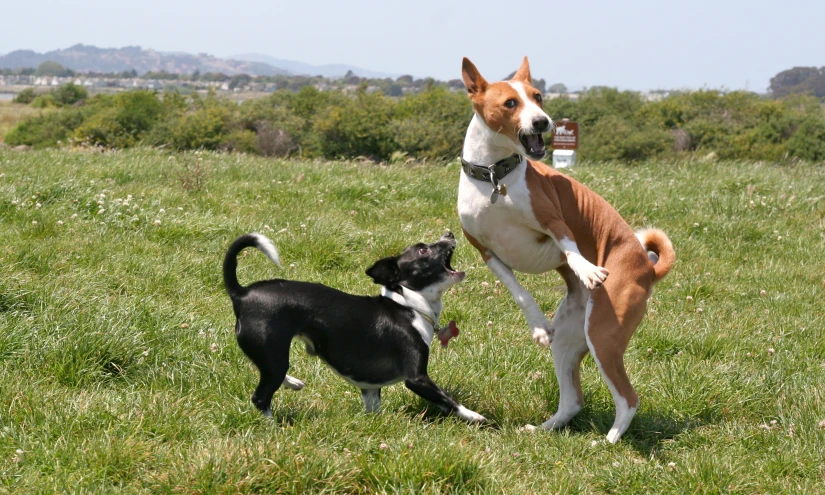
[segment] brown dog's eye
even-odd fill
[[[419,249],[419,254],[422,255],[426,255],[429,251],[430,250],[426,247],[423,247]]]
[[[541,104],[542,102],[542,97],[540,93],[536,93],[534,96],[534,100],[535,99],[537,103]]]
[[[517,102],[516,100],[511,98],[506,101],[505,100],[504,106],[507,108],[511,109],[516,107],[517,106]]]

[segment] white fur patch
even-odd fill
[[[362,397],[365,407],[366,413],[376,413],[380,412],[380,407],[381,403],[380,396],[380,389],[367,389],[362,391]]]
[[[575,242],[565,237],[560,240],[559,244],[564,251],[567,258],[568,265],[587,288],[589,290],[593,290],[605,281],[609,273],[606,268],[595,266],[582,256]]]
[[[461,405],[460,404],[455,413],[462,419],[469,422],[482,422],[487,421],[485,417]]]
[[[268,238],[262,234],[258,233],[249,234],[254,237],[256,242],[256,247],[260,250],[273,262],[280,267],[282,266],[279,259],[279,253],[273,242]]]
[[[427,346],[430,346],[434,335],[434,326],[420,315],[422,314],[426,315],[437,324],[441,309],[440,299],[435,306],[421,294],[415,291],[402,287],[402,294],[390,290],[383,286],[381,292],[381,296],[388,298],[403,306],[414,310],[414,316],[413,325],[423,339]]]
[[[293,390],[300,390],[305,387],[305,383],[302,381],[287,374],[284,379],[282,384],[286,387]]]

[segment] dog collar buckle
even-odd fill
[[[461,157],[462,168],[465,174],[472,179],[491,183],[493,187],[493,191],[491,195],[491,203],[495,203],[499,196],[506,196],[507,192],[506,186],[500,181],[511,172],[516,169],[523,159],[521,155],[514,154],[491,165],[484,165],[474,164]]]
[[[491,164],[488,168],[490,176],[490,181],[493,187],[493,190],[491,196],[491,203],[495,204],[499,196],[506,196],[507,191],[506,189],[506,185],[500,183],[498,178],[496,174],[496,164]]]

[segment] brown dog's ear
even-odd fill
[[[528,58],[529,57],[525,56],[521,65],[517,72],[513,76],[512,80],[522,81],[527,83],[531,83],[531,77],[529,65]]]
[[[366,270],[366,274],[372,278],[374,282],[392,289],[397,287],[399,280],[400,270],[398,264],[398,256],[385,258],[378,261],[372,266]]]
[[[462,63],[462,78],[465,86],[469,94],[473,96],[481,94],[485,92],[488,85],[487,81],[483,78],[474,64],[465,56]]]

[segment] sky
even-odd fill
[[[795,66],[825,66],[825,0],[730,0],[671,2],[666,0],[535,2],[416,0],[399,1],[335,0],[239,0],[225,1],[201,0],[78,0],[74,2],[38,0],[36,16],[27,2],[5,2],[0,11],[5,21],[0,35],[0,54],[23,48],[43,52],[82,43],[104,47],[135,45],[162,51],[207,53],[223,57],[252,52],[318,65],[341,63],[384,72],[445,80],[460,78],[461,57],[468,56],[488,80],[501,79],[518,67],[523,56],[529,56],[533,77],[567,85],[571,89],[601,85],[637,90],[698,88],[766,90],[772,75]]]

